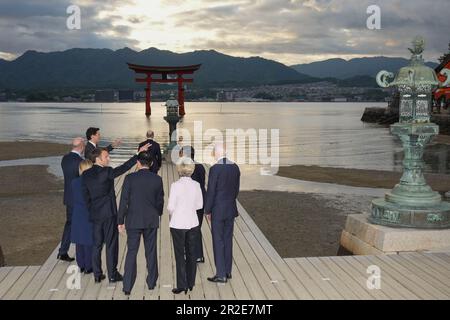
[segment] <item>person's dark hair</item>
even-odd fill
[[[93,127],[89,127],[86,132],[86,136],[87,140],[91,140],[91,136],[96,134],[100,129],[98,128]]]
[[[183,146],[180,150],[179,155],[181,156],[190,157],[193,161],[195,156],[195,151],[193,147],[191,146]]]
[[[109,151],[105,148],[102,147],[98,147],[94,149],[91,154],[91,158],[88,160],[91,160],[94,164],[96,159],[96,158],[100,157],[101,153],[104,151]]]
[[[141,165],[145,167],[149,167],[150,168],[153,162],[153,158],[151,154],[148,152],[143,151],[138,154],[137,160]]]

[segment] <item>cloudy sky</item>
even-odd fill
[[[0,58],[11,60],[28,50],[46,51],[58,51],[76,47],[105,48],[118,49],[126,46],[138,50],[154,47],[179,52],[184,52],[203,49],[212,49],[232,55],[243,56],[260,56],[282,62],[289,65],[339,57],[346,59],[355,57],[380,55],[409,57],[407,48],[415,34],[424,36],[427,44],[425,59],[434,61],[447,49],[450,38],[450,0],[228,0],[89,0],[0,0]],[[369,5],[378,5],[381,10],[381,30],[369,30],[365,24],[369,15],[366,11]],[[65,24],[69,15],[66,11],[71,4],[78,5],[81,11],[81,30],[69,30]]]

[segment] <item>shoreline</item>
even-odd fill
[[[0,141],[0,161],[7,160],[14,160],[44,157],[57,156],[61,156],[66,153],[70,151],[70,145],[67,145],[58,143],[41,141]]]

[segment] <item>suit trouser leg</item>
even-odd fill
[[[85,264],[85,269],[88,270],[92,270],[92,251],[93,247],[90,245],[83,245],[84,258]]]
[[[89,260],[91,260],[91,257],[86,257],[85,254],[84,250],[84,246],[79,244],[76,244],[76,260],[77,264],[80,269],[86,269],[86,262]]]
[[[143,231],[144,242],[147,267],[148,275],[146,281],[149,288],[155,287],[158,277],[158,271],[157,248],[157,234],[158,228],[148,228]]]
[[[67,254],[70,247],[70,243],[71,224],[73,208],[72,206],[66,206],[66,221],[65,223],[61,241],[61,245],[59,250],[59,254],[62,255]]]
[[[202,235],[201,232],[201,228],[203,220],[204,214],[202,213],[197,213],[198,218],[199,222],[198,233],[196,244],[196,259],[205,257],[204,256],[203,249]]]
[[[224,250],[225,262],[225,269],[227,274],[231,274],[232,268],[233,256],[232,252],[233,244],[233,237],[234,223],[235,219],[233,218],[225,220],[224,229],[224,242],[225,246]]]
[[[94,275],[95,277],[99,277],[103,273],[102,269],[101,254],[103,246],[104,240],[103,222],[94,222],[93,225],[93,240],[94,242],[92,250],[92,264]]]
[[[199,232],[198,227],[196,227],[191,229],[186,232],[185,252],[186,260],[186,271],[187,287],[194,287],[197,269],[196,260],[197,259],[196,252],[198,242],[198,238]]]
[[[127,229],[127,252],[125,264],[125,269],[123,281],[123,290],[126,291],[131,292],[135,282],[137,273],[137,265],[136,261],[140,243],[141,235],[142,231],[138,229]]]
[[[182,229],[178,229],[170,228],[172,236],[174,249],[176,264],[177,288],[188,288],[186,273],[185,247],[186,238],[186,234],[187,230]]]
[[[118,256],[118,235],[117,222],[117,218],[118,217],[114,216],[105,221],[103,225],[104,229],[106,249],[107,265],[108,275],[110,279],[114,277],[118,271],[117,272]]]
[[[217,219],[212,218],[211,224],[211,228],[213,241],[213,245],[214,257],[216,269],[216,276],[223,278],[227,277],[226,276],[225,253],[225,242],[224,238],[225,226],[225,220]]]

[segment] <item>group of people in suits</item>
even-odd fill
[[[75,260],[67,254],[71,242],[76,244],[76,259],[81,272],[88,274],[93,273],[95,282],[99,283],[106,278],[102,270],[101,255],[104,244],[106,248],[106,261],[108,280],[114,282],[123,281],[123,291],[126,295],[130,294],[136,280],[137,266],[136,261],[140,243],[143,238],[148,275],[146,281],[149,290],[154,289],[158,278],[157,234],[164,205],[163,181],[157,173],[162,163],[161,150],[151,130],[147,131],[147,140],[139,144],[138,152],[123,164],[115,168],[109,167],[110,157],[109,152],[119,145],[121,141],[117,141],[105,148],[98,147],[100,137],[99,128],[89,128],[86,133],[88,141],[85,145],[83,138],[75,138],[72,143],[72,151],[64,156],[61,163],[64,175],[64,201],[67,217],[57,259],[69,262]],[[210,169],[207,190],[205,186],[205,169],[203,165],[195,162],[195,152],[193,146],[180,146],[177,168],[180,178],[171,185],[167,207],[176,264],[176,287],[171,291],[175,294],[186,293],[194,288],[197,268],[196,264],[204,262],[201,228],[204,215],[209,219],[211,226],[216,274],[207,280],[214,282],[225,283],[231,278],[232,260],[232,244],[234,220],[238,215],[236,200],[239,190],[240,172],[237,165],[226,158],[226,151],[223,144],[217,143],[214,148],[213,154],[217,162]],[[124,277],[117,271],[119,234],[127,232],[127,249]],[[124,178],[119,207],[117,209],[114,179],[130,170],[136,165],[137,170]]]

